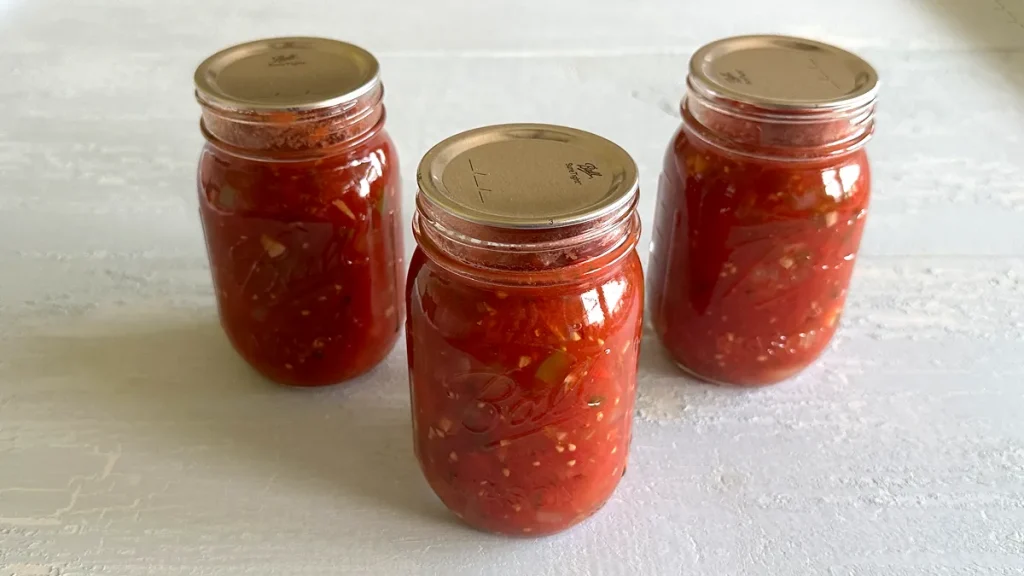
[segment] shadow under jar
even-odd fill
[[[648,278],[651,317],[659,339],[679,366],[698,378],[717,383],[752,386],[776,383],[802,371],[820,355],[834,334],[842,312],[866,216],[870,191],[870,169],[864,146],[873,132],[877,73],[856,55],[822,43],[782,36],[748,36],[721,40],[701,48],[691,60],[687,94],[681,105],[683,124],[668,147],[661,176]]]
[[[247,362],[272,381],[295,386],[331,385],[357,376],[379,363],[395,344],[404,317],[400,182],[395,146],[384,129],[385,113],[376,59],[365,50],[343,42],[313,38],[278,38],[234,46],[210,57],[195,71],[196,93],[202,108],[202,130],[207,142],[199,161],[198,182],[200,212],[222,326],[234,347]]]
[[[636,212],[638,190],[636,164],[619,146],[592,134],[559,126],[515,124],[481,128],[451,137],[429,151],[418,168],[419,191],[413,229],[418,245],[409,270],[407,335],[415,451],[427,481],[447,507],[471,526],[487,531],[523,536],[549,534],[568,528],[595,513],[611,495],[626,470],[634,401],[643,305],[642,268],[635,249],[641,227]]]

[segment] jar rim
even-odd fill
[[[220,138],[209,129],[205,119],[201,118],[199,124],[201,133],[209,146],[236,157],[263,162],[288,163],[313,161],[319,159],[342,154],[367,142],[384,130],[387,114],[386,109],[381,105],[380,115],[374,124],[368,129],[359,133],[355,136],[341,141],[330,146],[293,149],[279,149],[247,148],[232,144]]]
[[[529,284],[550,286],[571,284],[600,274],[635,251],[640,238],[641,228],[640,218],[634,206],[612,231],[607,229],[581,240],[576,237],[541,244],[481,243],[464,235],[453,238],[450,234],[440,233],[436,223],[428,222],[418,209],[413,217],[412,230],[418,246],[431,261],[450,272],[473,281],[503,285]],[[459,242],[464,248],[498,254],[509,254],[509,249],[520,255],[527,257],[540,253],[572,250],[574,246],[585,245],[598,246],[597,240],[603,235],[609,235],[616,229],[622,236],[603,247],[604,249],[560,266],[522,269],[490,266],[473,259],[458,257],[453,250],[447,250],[438,245],[437,240]]]
[[[384,87],[378,83],[371,91],[354,100],[329,108],[300,111],[239,112],[202,106],[200,129],[208,142],[237,156],[284,161],[301,161],[338,153],[367,140],[382,130],[386,117],[386,111],[383,103]]]
[[[850,154],[866,146],[874,135],[875,127],[875,106],[874,102],[839,116],[831,115],[794,115],[747,110],[733,105],[727,101],[723,102],[706,98],[694,92],[690,92],[679,102],[683,126],[706,143],[740,156],[778,162],[806,162]],[[798,128],[807,132],[814,131],[824,133],[830,125],[839,123],[849,125],[843,130],[839,130],[833,138],[822,138],[823,142],[816,144],[795,145],[791,144],[759,144],[743,143],[715,131],[698,120],[695,109],[699,111],[709,111],[720,116],[761,129],[773,126],[784,128]]]

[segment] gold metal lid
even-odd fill
[[[194,76],[197,97],[201,103],[218,108],[237,111],[309,110],[329,107],[355,99],[369,92],[379,84],[379,64],[371,53],[357,46],[336,40],[307,37],[289,37],[259,40],[230,47],[207,58],[197,69]]]
[[[474,223],[504,228],[542,228],[568,226],[610,214],[630,204],[638,191],[638,169],[632,158],[619,146],[595,134],[560,126],[540,124],[507,124],[479,128],[452,136],[431,148],[420,162],[417,175],[419,190],[430,202],[456,217]]]
[[[690,60],[690,75],[697,88],[716,96],[764,108],[826,110],[858,107],[874,100],[878,90],[878,75],[874,68],[864,60],[849,52],[827,44],[795,37],[767,35],[729,37],[713,42],[699,49]]]

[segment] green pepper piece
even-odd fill
[[[537,379],[551,386],[562,383],[571,370],[573,358],[565,352],[558,350],[554,350],[538,367],[535,374]]]
[[[226,184],[220,188],[217,193],[216,203],[217,207],[223,210],[235,210],[238,193],[232,186]]]
[[[373,208],[378,214],[383,215],[385,202],[387,195],[387,189],[382,190],[380,194],[373,204]]]

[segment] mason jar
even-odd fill
[[[318,386],[341,382],[362,374],[382,360],[395,344],[404,318],[400,178],[395,147],[384,128],[385,113],[378,61],[366,50],[344,42],[317,38],[274,38],[230,47],[206,59],[195,72],[196,96],[202,107],[201,129],[206,141],[198,166],[199,205],[221,323],[234,348],[253,367],[272,381],[295,386]]]
[[[783,36],[745,36],[719,40],[700,49],[691,59],[687,93],[681,104],[682,125],[668,147],[660,180],[648,281],[652,323],[661,342],[682,369],[703,380],[736,385],[766,385],[786,379],[803,370],[823,352],[839,325],[867,213],[871,184],[869,161],[864,148],[873,132],[878,75],[868,63],[851,53],[823,43]]]
[[[637,167],[628,154],[610,141],[580,130],[540,124],[513,124],[481,128],[456,135],[431,148],[419,165],[417,207],[412,226],[418,244],[409,269],[407,335],[415,451],[427,481],[447,507],[471,526],[487,531],[524,536],[554,533],[580,522],[598,510],[614,491],[626,469],[634,402],[643,305],[642,269],[635,248],[639,235]]]

